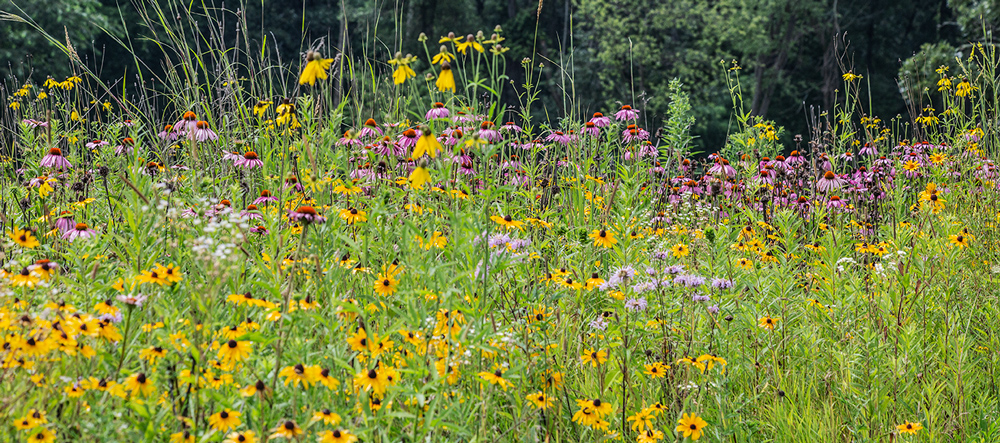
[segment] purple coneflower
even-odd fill
[[[24,124],[31,128],[43,127],[47,127],[50,125],[46,122],[45,122],[33,119],[26,119],[22,120],[22,124]]]
[[[611,123],[611,119],[599,112],[595,112],[590,122],[595,123],[593,124],[599,128],[608,127]]]
[[[502,132],[522,133],[523,129],[515,124],[514,122],[507,122],[498,129]]]
[[[263,166],[263,162],[258,157],[257,153],[253,151],[247,151],[240,159],[234,162],[234,165],[249,169],[259,168]]]
[[[119,156],[132,154],[134,151],[134,141],[131,137],[127,137],[122,140],[121,144],[115,147],[115,154]]]
[[[167,141],[174,141],[178,139],[179,134],[173,130],[173,125],[166,125],[163,130],[156,135],[161,139]]]
[[[63,157],[60,149],[54,147],[49,149],[48,154],[43,157],[39,166],[58,169],[67,169],[72,168],[72,165]]]
[[[77,223],[73,229],[66,232],[61,237],[70,241],[74,241],[77,239],[84,239],[84,240],[95,237],[99,234],[94,230],[88,227],[88,225],[84,223]]]
[[[425,119],[429,120],[441,118],[448,118],[450,115],[450,113],[443,103],[437,102],[433,104],[431,109],[426,112]]]
[[[615,118],[620,121],[637,120],[639,111],[634,109],[629,105],[623,105],[619,111],[615,114]]]
[[[234,165],[243,160],[243,155],[237,151],[233,151],[223,150],[222,157],[222,161],[229,161],[234,163]]]
[[[489,121],[484,121],[480,126],[479,137],[486,140],[491,143],[495,143],[500,142],[502,138],[500,132],[493,128],[495,124]]]
[[[64,233],[72,229],[76,226],[76,223],[71,212],[67,211],[62,211],[59,217],[55,220],[55,225],[57,229]]]
[[[85,147],[92,150],[96,148],[102,147],[107,145],[110,144],[106,141],[100,140],[95,140],[85,144]]]
[[[359,134],[359,138],[375,138],[382,137],[383,133],[381,129],[378,126],[375,120],[369,117],[365,123]]]
[[[193,138],[199,142],[204,142],[210,140],[217,140],[218,138],[217,134],[209,128],[209,123],[206,121],[197,121],[195,127],[193,134]]]
[[[184,113],[182,119],[173,125],[173,130],[179,134],[185,134],[190,133],[196,130],[198,122],[197,116],[193,111],[188,111]]]
[[[262,220],[263,218],[259,212],[259,208],[253,204],[249,204],[245,210],[240,212],[240,217],[245,217],[251,219],[258,220]]]
[[[598,137],[600,134],[600,128],[592,121],[587,121],[581,131],[582,134],[587,135],[594,137]]]
[[[271,194],[269,190],[262,190],[259,197],[254,200],[253,204],[257,205],[262,204],[266,204],[269,202],[278,202],[278,199]]]
[[[145,302],[148,298],[148,296],[143,294],[129,295],[131,294],[122,294],[115,297],[118,301],[131,306],[141,307]]]
[[[839,188],[845,184],[847,181],[841,178],[831,171],[826,171],[822,177],[817,181],[816,185],[818,190],[825,193]]]
[[[399,137],[396,143],[404,149],[408,150],[413,149],[416,145],[417,141],[422,134],[420,131],[411,128],[405,130]]]
[[[318,214],[314,208],[310,206],[300,206],[295,210],[288,213],[288,218],[293,221],[306,224],[319,223],[325,223],[326,218]]]

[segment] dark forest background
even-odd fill
[[[415,0],[403,1],[335,0],[185,0],[181,2],[196,16],[210,14],[223,21],[222,44],[233,47],[238,37],[266,47],[287,67],[297,67],[301,52],[322,38],[328,48],[342,48],[350,54],[388,60],[396,51],[424,55],[418,35],[426,32],[431,53],[436,53],[438,38],[451,32],[461,35],[483,32],[488,37],[499,24],[506,38],[508,73],[518,86],[525,80],[519,61],[537,51],[536,61],[544,63],[540,80],[543,118],[555,120],[571,109],[586,116],[595,111],[613,111],[624,102],[643,109],[648,127],[658,128],[668,107],[667,82],[680,77],[691,97],[697,122],[694,132],[703,151],[721,146],[731,125],[732,103],[725,81],[726,69],[738,59],[744,99],[753,112],[786,127],[786,137],[807,133],[808,108],[828,110],[834,107],[845,70],[861,75],[869,113],[887,120],[907,112],[907,98],[917,97],[937,80],[935,69],[967,54],[970,43],[988,40],[1000,22],[1000,0],[543,0]],[[110,84],[137,70],[133,53],[145,62],[144,69],[163,69],[161,49],[146,37],[152,33],[143,20],[144,3],[176,4],[177,0],[0,0],[0,10],[31,18],[55,38],[69,37],[84,62]],[[0,21],[0,73],[7,95],[30,76],[38,85],[50,75],[60,80],[75,70],[66,57],[24,22]],[[249,33],[239,36],[237,17],[245,17]],[[430,68],[423,62],[414,66],[418,70]],[[516,105],[516,96],[510,95],[506,101]]]

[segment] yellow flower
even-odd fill
[[[210,416],[208,420],[209,425],[214,429],[218,431],[225,432],[238,426],[242,423],[240,419],[241,413],[230,409],[225,409]]]
[[[432,60],[432,64],[442,64],[454,60],[454,54],[447,51],[447,47],[441,46],[438,54],[435,55]]]
[[[758,319],[759,326],[765,329],[773,331],[775,327],[780,320],[780,318],[774,318],[767,316],[765,316]]]
[[[220,347],[217,357],[220,361],[230,364],[243,361],[249,356],[252,350],[252,343],[249,341],[237,341],[231,339]]]
[[[584,365],[588,364],[588,363],[595,367],[607,361],[608,355],[606,351],[602,350],[585,349],[583,353],[580,358]]]
[[[682,433],[685,438],[690,438],[693,440],[697,440],[703,435],[703,429],[709,424],[695,414],[689,414],[685,413],[674,431]]]
[[[339,429],[331,431],[329,430],[323,432],[318,435],[318,443],[353,443],[358,441],[357,437],[348,431]]]
[[[523,230],[524,221],[514,220],[509,214],[503,217],[497,216],[491,216],[491,220],[500,226],[504,227],[508,230],[516,229]]]
[[[626,420],[633,423],[630,426],[633,431],[637,431],[641,433],[652,426],[653,412],[650,410],[644,409],[631,416],[627,417]]]
[[[505,392],[509,387],[513,386],[513,383],[503,377],[503,372],[499,369],[497,369],[493,372],[487,372],[485,371],[478,373],[478,376],[485,380],[490,382],[490,384],[499,384]]]
[[[353,208],[348,209],[344,209],[339,212],[339,217],[344,220],[350,225],[354,224],[358,222],[364,222],[368,221],[366,212]]]
[[[481,53],[485,52],[485,49],[479,42],[468,36],[466,41],[458,43],[456,46],[458,51],[465,55],[468,48],[472,48]]]
[[[903,424],[897,425],[897,430],[902,434],[907,434],[916,435],[918,431],[922,430],[924,428],[920,422],[907,422]]]
[[[33,236],[31,231],[23,229],[15,228],[13,230],[8,232],[8,236],[16,243],[22,247],[32,249],[40,245],[39,241]]]
[[[331,65],[334,59],[326,59],[322,58],[321,54],[315,51],[308,51],[306,55],[306,61],[307,63],[300,76],[299,83],[301,85],[309,84],[311,86],[315,85],[316,79],[324,80],[328,78],[327,70]]]
[[[652,378],[662,378],[666,376],[666,370],[671,368],[669,366],[665,365],[661,362],[653,362],[655,363],[643,365],[645,369],[644,373]]]
[[[553,406],[553,399],[549,396],[542,392],[535,392],[537,393],[530,394],[526,396],[526,399],[530,401],[536,408],[544,410],[549,408]]]
[[[951,244],[959,247],[960,248],[964,248],[969,246],[968,241],[968,237],[961,234],[950,235],[949,238]]]
[[[684,243],[679,243],[671,248],[672,254],[673,256],[678,258],[687,256],[690,252],[689,248]]]
[[[600,246],[606,248],[611,248],[618,242],[614,237],[614,232],[603,229],[596,229],[588,236],[594,240],[594,246]]]
[[[403,84],[407,79],[415,77],[417,75],[409,65],[416,60],[416,57],[408,54],[405,58],[398,51],[394,58],[387,62],[391,65],[395,65],[396,68],[393,72],[393,78],[394,84],[399,85]]]
[[[418,159],[426,154],[432,158],[435,158],[442,149],[442,147],[440,143],[431,131],[429,127],[425,126],[421,126],[421,135],[416,142],[412,156],[413,159]]]
[[[29,443],[54,443],[56,435],[50,430],[46,429],[42,429],[37,432],[31,435],[27,441]]]
[[[439,91],[443,92],[447,91],[456,92],[456,86],[454,78],[454,75],[448,62],[443,62],[441,66],[441,71],[435,84]]]

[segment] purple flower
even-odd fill
[[[84,239],[84,240],[98,236],[98,232],[90,228],[84,223],[77,223],[73,229],[65,232],[62,236],[62,238],[70,241],[74,241],[77,239]]]
[[[244,155],[234,162],[234,165],[249,169],[259,168],[263,166],[263,162],[258,157],[257,153],[253,151],[247,151]]]
[[[693,288],[703,285],[707,279],[696,275],[685,274],[683,275],[679,275],[675,277],[673,283],[677,285],[680,285],[688,287]]]
[[[63,211],[60,217],[56,219],[55,224],[56,228],[65,233],[75,228],[76,224],[72,214],[67,211]]]
[[[712,287],[719,289],[729,289],[734,286],[734,282],[729,279],[717,278],[713,278],[711,282]]]
[[[429,120],[441,118],[448,118],[450,115],[450,113],[443,103],[439,102],[435,102],[431,109],[426,112],[425,119]]]
[[[839,188],[848,182],[841,178],[831,171],[826,171],[823,176],[816,183],[817,189],[822,192],[828,192]]]
[[[217,134],[209,128],[208,122],[204,121],[196,121],[195,128],[192,134],[193,139],[199,142],[204,142],[210,140],[217,140],[218,138]]]
[[[160,132],[156,135],[161,139],[167,141],[173,141],[178,139],[179,133],[175,132],[172,125],[166,125],[163,131]]]
[[[502,132],[520,133],[523,132],[523,129],[512,122],[508,122],[498,128]]]
[[[48,154],[44,156],[40,163],[41,167],[45,167],[59,169],[67,169],[72,168],[72,165],[63,157],[60,148],[50,148]]]
[[[692,301],[697,302],[706,302],[711,301],[710,296],[701,294],[696,294],[692,295]]]
[[[634,111],[630,105],[623,105],[619,111],[615,114],[615,118],[620,121],[637,120],[639,111],[635,110]]]
[[[559,143],[564,145],[569,143],[570,137],[566,135],[561,131],[555,131],[545,138],[546,141]]]
[[[295,210],[288,213],[288,218],[293,221],[307,224],[314,223],[324,223],[327,219],[324,217],[319,215],[313,207],[309,206],[300,206]]]
[[[45,122],[33,119],[24,119],[21,123],[31,128],[43,127],[47,127],[50,125],[46,122]]]
[[[643,297],[638,298],[632,298],[628,299],[625,303],[625,309],[632,311],[644,311],[647,307],[647,300]]]
[[[603,331],[607,329],[608,323],[603,317],[599,316],[589,323],[589,325],[591,328]]]
[[[610,119],[599,112],[595,112],[592,117],[589,123],[593,123],[596,127],[601,128],[609,126],[611,123]]]
[[[140,294],[134,295],[121,294],[116,297],[117,300],[128,305],[136,306],[137,307],[141,307],[146,300],[149,299],[147,295]]]
[[[96,148],[105,146],[109,144],[107,141],[99,140],[95,140],[85,144],[85,148],[92,150]]]
[[[708,307],[707,308],[707,309],[709,313],[714,315],[719,313],[720,309],[718,306],[719,305],[712,305]]]

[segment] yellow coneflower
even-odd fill
[[[682,433],[685,438],[689,438],[692,440],[697,440],[703,435],[703,430],[708,424],[706,421],[694,414],[684,413],[682,417],[678,422],[675,432]]]
[[[261,101],[254,105],[253,110],[254,115],[258,117],[264,117],[265,113],[274,102],[261,100]]]
[[[435,158],[442,149],[441,144],[434,135],[430,127],[426,125],[422,125],[420,128],[421,134],[417,140],[411,156],[415,161],[426,154],[431,158]]]
[[[439,91],[443,92],[447,91],[456,92],[456,82],[455,84],[454,74],[451,69],[450,63],[444,61],[441,65],[441,71],[435,84]]]
[[[603,229],[596,229],[588,236],[594,240],[594,246],[600,246],[606,248],[612,248],[618,241],[614,237],[614,233],[611,231]]]
[[[595,367],[606,362],[608,358],[608,354],[607,351],[601,350],[585,349],[580,358],[584,365],[590,364]]]
[[[238,426],[242,423],[240,419],[241,413],[230,409],[225,409],[210,416],[209,415],[208,421],[209,425],[214,429],[221,432],[225,432]]]
[[[422,189],[426,183],[430,181],[431,179],[430,173],[428,169],[422,166],[417,166],[406,179],[412,188],[417,189]]]
[[[299,83],[301,85],[309,84],[311,86],[315,85],[317,79],[324,80],[328,78],[327,70],[333,62],[333,59],[324,59],[319,52],[313,51],[308,51],[306,55],[306,64],[300,76]]]
[[[397,52],[394,58],[388,61],[389,64],[397,67],[392,73],[394,84],[399,85],[403,84],[407,79],[415,77],[416,73],[408,65],[417,60],[417,57],[409,54],[404,58],[400,52]]]

